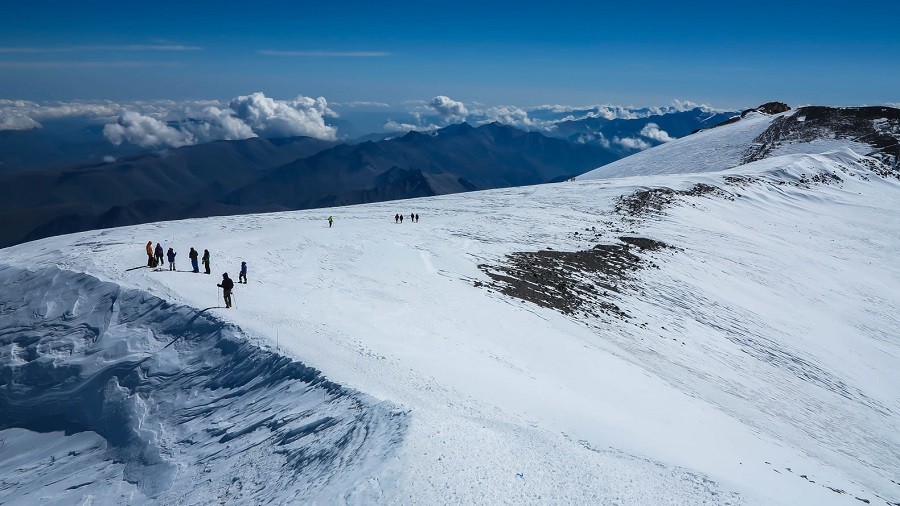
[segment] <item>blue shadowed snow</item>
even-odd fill
[[[274,487],[283,491],[279,496],[291,500],[337,500],[359,484],[377,477],[380,464],[391,455],[406,431],[407,416],[390,405],[328,381],[316,370],[256,346],[238,329],[202,311],[171,304],[137,290],[127,290],[86,275],[50,268],[35,272],[9,267],[0,270],[0,397],[0,457],[17,428],[39,433],[97,433],[106,443],[90,445],[95,459],[122,463],[121,479],[136,486],[140,495],[161,501],[207,502],[216,498],[258,502],[270,496]],[[0,503],[15,499],[72,501],[97,488],[120,487],[121,483],[101,482],[88,467],[67,470],[61,482],[50,465],[44,472],[27,474],[27,482],[7,478],[0,482]],[[81,451],[69,453],[68,458],[81,457]]]

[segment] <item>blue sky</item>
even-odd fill
[[[62,2],[50,8],[47,2],[9,2],[0,7],[0,98],[40,100],[106,99],[111,100],[225,98],[260,90],[274,97],[323,96],[330,101],[377,101],[394,103],[443,95],[468,102],[515,105],[612,103],[661,106],[676,98],[736,108],[771,100],[842,105],[900,102],[900,1],[813,2],[767,1],[649,2],[406,2],[240,3],[222,2]]]

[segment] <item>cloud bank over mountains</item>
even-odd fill
[[[103,132],[105,137],[116,146],[126,141],[145,147],[177,147],[215,140],[236,140],[265,135],[271,137],[307,136],[327,140],[336,140],[336,128],[325,124],[325,116],[337,117],[336,113],[329,108],[325,99],[321,97],[314,99],[302,95],[287,101],[273,99],[259,92],[248,95],[236,97],[223,107],[218,104],[183,107],[182,120],[172,120],[165,122],[153,116],[133,111],[127,111],[119,116],[116,123],[105,125]]]
[[[42,121],[48,121],[79,118],[92,123],[103,123],[103,136],[115,146],[126,142],[148,148],[178,147],[216,140],[236,140],[264,135],[270,137],[306,136],[327,140],[337,139],[337,128],[326,124],[326,117],[338,117],[323,97],[311,98],[300,95],[290,100],[276,100],[259,92],[236,97],[226,103],[216,100],[130,102],[121,104],[108,101],[100,101],[40,103],[20,100],[0,100],[0,130],[24,130],[42,128]]]
[[[467,122],[476,126],[496,122],[522,129],[553,135],[563,123],[585,120],[607,121],[636,119],[696,109],[712,113],[719,111],[709,105],[675,99],[668,107],[640,107],[603,104],[583,106],[559,105],[544,105],[528,108],[512,105],[490,106],[475,102],[466,103],[444,95],[438,95],[429,100],[418,100],[395,104],[373,101],[330,103],[323,97],[313,98],[302,95],[286,100],[269,97],[260,91],[226,100],[165,100],[118,103],[110,101],[38,102],[0,99],[0,130],[26,130],[43,128],[43,123],[66,120],[79,120],[102,126],[102,134],[112,145],[130,144],[151,149],[173,148],[217,140],[236,140],[259,136],[268,137],[307,136],[325,140],[335,140],[353,135],[352,130],[338,130],[354,123],[354,113],[382,119],[371,129],[384,132],[433,131],[454,123]],[[619,137],[587,132],[579,142],[596,142],[608,147],[627,150],[638,150],[672,140],[672,136],[656,123],[649,123],[641,130]]]
[[[711,106],[690,101],[674,100],[669,106],[655,107],[640,107],[605,104],[582,106],[560,105],[544,105],[528,108],[512,105],[488,106],[476,103],[466,104],[446,96],[436,96],[432,100],[409,102],[408,118],[391,118],[382,126],[388,132],[433,131],[452,123],[466,121],[476,126],[496,122],[526,130],[552,134],[561,123],[591,119],[609,120],[624,119],[639,119],[654,116],[699,109],[703,112],[714,113],[723,111]],[[605,139],[602,134],[586,138],[584,142],[597,141],[608,147],[614,145],[627,150],[645,149],[653,145],[646,141],[667,142],[674,138],[653,122],[638,133],[643,139],[636,137]]]

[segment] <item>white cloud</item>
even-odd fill
[[[149,117],[133,111],[126,111],[119,118],[117,123],[105,125],[103,129],[104,137],[116,146],[120,145],[125,141],[144,147],[178,147],[195,144],[195,137],[189,132],[182,131],[172,127],[155,118]]]
[[[637,138],[626,137],[624,138],[620,138],[616,136],[613,139],[613,143],[627,149],[638,150],[644,150],[649,148],[652,146],[644,140]]]
[[[325,116],[337,117],[336,113],[328,108],[326,100],[322,97],[314,99],[300,95],[292,101],[280,101],[267,97],[262,93],[258,92],[250,95],[237,97],[230,102],[229,106],[236,116],[251,127],[256,133],[265,133],[277,136],[295,136],[302,135],[331,140],[336,139],[336,129],[325,124]]]
[[[650,139],[655,140],[661,142],[668,142],[674,139],[665,131],[660,129],[657,124],[652,122],[645,125],[640,132],[640,135]]]
[[[57,103],[31,108],[31,113],[34,117],[42,119],[62,119],[62,118],[83,116],[88,117],[99,117],[114,118],[124,111],[123,107],[115,103],[109,102],[77,102],[73,103]]]
[[[553,104],[545,104],[539,106],[533,107],[532,110],[545,110],[550,112],[559,113],[565,113],[572,112],[589,108],[590,107],[583,107],[567,105]]]
[[[0,99],[0,107],[22,107],[37,106],[38,104],[34,102],[23,100]]]
[[[157,146],[174,147],[214,140],[238,140],[260,135],[279,136],[305,135],[330,140],[336,138],[336,129],[325,124],[325,117],[338,117],[329,107],[325,99],[299,96],[291,100],[276,100],[259,93],[249,95],[237,97],[225,104],[217,100],[196,100],[184,101],[162,100],[119,103],[108,101],[37,102],[23,100],[0,99],[0,130],[41,128],[40,122],[76,118],[95,124],[105,124],[104,135],[111,143],[118,144],[128,142],[147,147]]]
[[[482,111],[477,111],[477,115],[483,119],[476,120],[478,124],[484,124],[493,122],[497,122],[508,125],[527,130],[536,130],[549,131],[555,129],[555,122],[549,122],[537,120],[529,117],[527,111],[522,108],[514,106],[500,106],[488,108]]]
[[[691,110],[693,109],[700,108],[704,112],[720,112],[720,110],[716,109],[711,106],[707,104],[701,104],[688,100],[682,101],[678,99],[673,100],[671,109],[678,112]]]
[[[258,136],[250,126],[234,116],[230,109],[223,109],[213,106],[206,106],[196,113],[187,108],[187,116],[192,119],[182,123],[182,129],[190,132],[196,138],[203,141],[216,140],[239,140]]]
[[[15,113],[5,114],[0,110],[0,131],[11,130],[27,130],[39,128],[43,128],[41,124],[29,116],[27,115]]]
[[[447,124],[465,121],[468,111],[464,103],[452,99],[446,96],[435,96],[427,105],[437,113],[443,120]]]
[[[103,156],[102,160],[106,163],[112,163],[116,161],[116,159],[115,157],[110,155],[105,155],[107,156]]]
[[[390,120],[383,125],[384,129],[391,132],[399,132],[420,131],[424,132],[437,130],[441,127],[433,124],[423,125],[418,125],[398,122],[394,120]]]
[[[556,123],[566,121],[578,120],[590,118],[600,118],[609,120],[620,119],[635,119],[644,118],[654,115],[660,115],[686,111],[699,108],[704,112],[723,112],[706,104],[700,104],[688,100],[684,101],[675,99],[670,106],[654,107],[642,107],[602,104],[583,106],[577,106],[554,104],[547,104],[529,109],[535,111],[544,111],[557,114],[568,113],[577,113],[568,117],[551,120]]]

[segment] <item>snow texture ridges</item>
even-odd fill
[[[138,487],[126,500],[146,499],[195,505],[215,499],[263,502],[276,487],[281,498],[299,501],[344,499],[377,475],[377,468],[392,452],[406,431],[407,415],[391,406],[328,381],[316,370],[254,345],[238,328],[201,311],[168,303],[138,290],[127,290],[87,275],[49,268],[37,271],[0,267],[0,359],[0,453],[16,439],[1,437],[11,429],[70,435],[93,431],[104,439],[81,450],[95,453],[94,458],[124,464],[119,478]],[[55,495],[49,479],[61,471],[50,465],[45,473],[22,474],[6,468],[11,478],[0,480],[0,500],[72,501],[84,495],[84,487],[99,489],[121,486],[121,482],[103,483],[89,468],[67,469]]]

